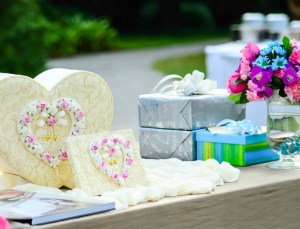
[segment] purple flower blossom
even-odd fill
[[[264,86],[260,88],[256,88],[255,91],[257,92],[257,96],[261,98],[265,97],[268,98],[271,96],[272,96],[273,92],[273,89],[271,87],[267,86]]]
[[[258,86],[260,88],[267,85],[267,83],[271,82],[272,78],[272,69],[270,68],[266,69],[268,70],[263,70],[263,69],[257,66],[254,66],[252,69],[251,74],[250,72],[249,76],[252,80],[252,82]]]
[[[298,76],[296,72],[291,68],[288,68],[284,70],[284,75],[282,77],[283,82],[285,85],[289,85],[297,80]]]

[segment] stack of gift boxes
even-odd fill
[[[204,160],[210,158],[215,158],[220,162],[227,161],[234,165],[249,165],[278,159],[278,156],[269,147],[265,133],[258,136],[251,137],[251,141],[242,141],[248,136],[242,136],[226,135],[225,139],[222,135],[215,136],[208,138],[213,135],[206,131],[205,128],[215,126],[221,121],[225,119],[231,119],[236,121],[245,119],[245,105],[236,105],[228,99],[228,94],[224,92],[219,94],[209,95],[176,96],[163,94],[150,94],[140,95],[138,101],[140,130],[139,135],[140,151],[143,158],[156,159],[178,158],[185,161],[200,160]]]

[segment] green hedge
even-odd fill
[[[72,55],[85,52],[93,52],[110,49],[114,48],[114,39],[118,34],[110,25],[109,20],[87,19],[80,15],[66,16],[59,20],[47,19],[41,10],[40,4],[40,0],[9,0],[9,1],[0,1],[0,72],[5,72],[10,73],[27,75],[33,77],[46,69],[46,62],[49,57],[54,57]]]
[[[60,22],[53,23],[49,29],[48,42],[51,44],[50,49],[50,56],[54,57],[71,55],[79,53],[92,52],[103,50],[114,49],[114,43],[117,33],[114,29],[110,27],[109,21],[104,19],[100,20],[94,19],[86,19],[80,15],[73,15],[75,16],[70,16]]]
[[[45,37],[47,32],[48,22],[42,15],[36,0],[12,0],[8,1],[1,1],[0,6],[0,72],[4,72],[11,73],[28,75],[33,77],[44,69],[47,56],[47,43]]]

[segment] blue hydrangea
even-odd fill
[[[268,47],[267,47],[263,49],[261,49],[260,54],[261,55],[268,55],[272,52],[272,48]]]
[[[280,55],[285,56],[287,52],[286,51],[283,47],[279,46],[274,46],[273,49],[274,50],[276,54]]]
[[[262,56],[260,55],[253,63],[254,66],[258,66],[262,68],[263,69],[269,69],[267,68],[271,67],[270,60],[268,57],[264,56]]]
[[[271,48],[275,47],[276,46],[280,46],[283,44],[281,42],[277,41],[269,41],[271,42],[267,42],[267,45]]]
[[[273,58],[272,66],[272,70],[274,71],[278,69],[279,68],[283,69],[288,62],[284,57],[275,56],[277,57],[274,59]]]

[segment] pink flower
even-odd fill
[[[288,86],[286,86],[284,90],[288,97],[291,101],[300,101],[300,81],[298,80],[292,83]]]
[[[69,105],[67,101],[63,100],[62,100],[60,104],[61,109],[65,110],[69,108],[68,107]]]
[[[242,53],[246,60],[250,61],[248,62],[253,62],[257,57],[258,54],[259,56],[260,49],[257,44],[256,44],[252,42],[248,42],[244,48],[240,51]]]
[[[282,77],[285,73],[284,72],[281,68],[278,68],[277,70],[272,73],[279,78],[283,78]]]
[[[84,117],[85,113],[81,110],[80,110],[76,112],[76,116],[77,118],[82,119]]]
[[[31,144],[34,144],[35,140],[35,137],[33,136],[28,136],[26,137],[27,141]]]
[[[48,162],[51,161],[51,157],[52,159],[51,154],[49,151],[46,151],[42,153],[43,155],[43,159]]]
[[[134,162],[133,158],[129,157],[126,159],[126,163],[129,165],[132,165]]]
[[[61,160],[67,160],[68,158],[67,152],[65,151],[61,151],[63,152],[60,152],[59,156]]]
[[[118,137],[114,137],[113,136],[112,141],[115,145],[119,142],[119,138]]]
[[[11,229],[11,226],[4,216],[0,215],[0,228],[3,229]]]
[[[50,126],[54,126],[57,122],[58,121],[56,117],[52,116],[47,119],[47,124]]]
[[[101,168],[104,169],[105,169],[107,165],[106,162],[102,161],[100,163]]]
[[[250,63],[249,61],[243,58],[242,59],[242,60],[240,64],[240,70],[241,78],[242,80],[246,80],[246,79],[248,75],[251,70]]]
[[[101,143],[102,145],[106,145],[108,141],[108,139],[107,138],[103,138]]]
[[[92,151],[96,152],[99,148],[97,145],[93,145],[91,149]]]
[[[240,74],[236,72],[232,73],[234,74],[231,74],[227,82],[227,88],[229,93],[237,94],[245,90],[247,87],[246,83],[242,81],[243,82],[237,83],[236,82],[239,78],[240,80]]]
[[[264,99],[263,97],[261,98],[258,96],[256,91],[246,90],[246,96],[249,101],[263,101]]]
[[[128,173],[125,171],[122,172],[122,177],[125,179],[129,178],[128,177]]]
[[[24,114],[26,115],[23,115],[22,120],[23,124],[26,124],[24,125],[31,123],[32,119],[31,118],[28,114]]]
[[[289,61],[294,64],[300,64],[300,49],[297,49],[293,50],[293,51],[289,58]]]
[[[131,145],[131,141],[130,140],[126,140],[125,143],[124,143],[126,148],[129,148]]]
[[[111,155],[115,153],[116,151],[117,150],[113,147],[111,147],[110,149],[109,147],[109,152]]]
[[[113,173],[112,178],[113,180],[117,181],[119,179],[119,175],[117,173]]]
[[[45,110],[46,106],[46,103],[44,102],[39,102],[37,105],[39,111],[41,111]]]

